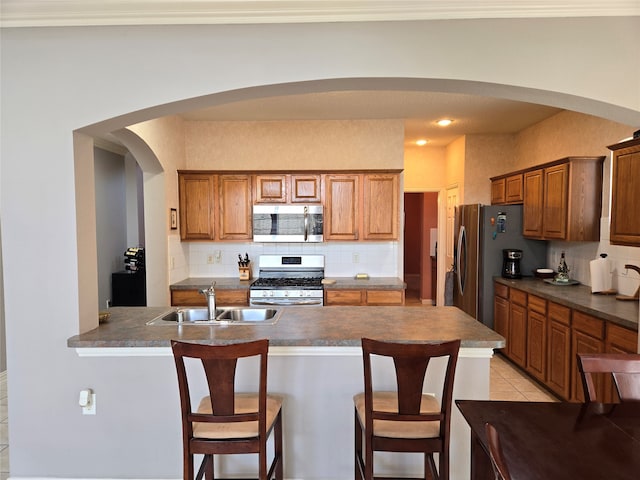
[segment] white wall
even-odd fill
[[[91,194],[74,175],[92,170],[82,162],[91,155],[82,136],[75,136],[78,158],[74,159],[73,130],[112,118],[105,128],[115,129],[172,111],[167,103],[213,93],[264,85],[269,92],[287,91],[276,84],[320,80],[327,82],[298,84],[299,89],[388,87],[452,90],[539,102],[590,113],[632,125],[640,125],[640,70],[637,49],[640,39],[639,18],[455,21],[353,24],[84,28],[2,29],[2,123],[0,200],[3,240],[5,303],[8,342],[11,475],[17,477],[179,478],[181,474],[179,419],[174,369],[171,358],[81,359],[66,346],[66,339],[79,331],[79,324],[95,322],[94,312],[80,304],[80,284],[90,287],[86,297],[95,305],[95,268],[78,262],[92,262],[92,246],[81,244],[92,222],[83,206],[91,202]],[[166,253],[169,199],[160,202],[158,218],[145,218],[147,235],[162,236]],[[89,386],[99,395],[97,416],[82,416],[77,403],[78,391]],[[167,191],[162,172],[144,181],[163,184],[156,191]],[[23,306],[33,304],[36,297],[41,313],[25,315]],[[158,281],[167,281],[166,264],[159,266]],[[151,113],[139,110],[164,105]],[[78,259],[78,248],[90,254]],[[351,426],[345,426],[344,435],[351,435]],[[136,111],[128,118],[118,117]]]

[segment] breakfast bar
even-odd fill
[[[169,311],[171,307],[118,307],[110,309],[110,319],[91,331],[69,338],[67,344],[82,357],[171,357],[170,343],[172,339],[209,344],[223,344],[265,338],[270,340],[268,386],[269,391],[284,394],[284,453],[286,478],[317,479],[345,479],[353,476],[353,395],[363,390],[362,357],[360,343],[362,337],[404,342],[435,342],[461,338],[461,344],[454,391],[454,399],[489,399],[489,362],[494,350],[505,346],[504,338],[454,307],[283,307],[278,321],[272,325],[150,325],[146,324]],[[451,453],[452,479],[468,479],[470,460],[469,430],[459,412],[455,412],[452,421]],[[177,383],[173,383],[173,375],[167,375],[166,396],[154,399],[166,412],[166,421],[175,423],[171,430],[179,431],[178,403],[176,399]],[[403,472],[396,471],[386,465],[385,454],[375,457],[382,474],[419,474],[421,459],[414,455],[403,461]],[[176,454],[164,451],[176,442],[158,442],[159,454]],[[172,363],[161,361],[157,368],[172,369]],[[240,466],[237,462],[246,461],[233,459],[234,472]],[[391,369],[386,369],[384,379],[392,377]],[[179,461],[173,476],[179,477],[180,467]],[[427,378],[425,390],[432,380]]]

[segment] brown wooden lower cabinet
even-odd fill
[[[507,350],[509,358],[522,368],[526,368],[527,353],[527,320],[526,293],[512,289],[510,297],[511,298],[509,316],[509,333]]]
[[[547,371],[546,384],[551,390],[567,401],[571,395],[571,309],[553,302],[548,302],[547,350]]]
[[[581,377],[578,366],[577,354],[582,353],[604,353],[604,338],[605,332],[604,325],[604,321],[595,317],[574,310],[573,316],[572,333],[572,375],[573,379],[572,384],[571,400],[580,402],[584,401],[583,387]],[[603,376],[595,374],[594,379],[598,398],[603,398],[604,390]]]
[[[216,303],[220,306],[249,306],[249,291],[246,289],[216,289]],[[205,296],[196,289],[191,290],[171,290],[171,306],[206,306],[207,302]]]
[[[533,295],[529,295],[528,300],[527,339],[527,356],[526,369],[529,373],[542,382],[546,382],[546,347],[547,329],[546,300]]]
[[[404,305],[405,299],[405,294],[404,289],[384,289],[380,290],[372,289],[327,289],[324,293],[324,305],[331,306],[341,305],[346,306],[354,306],[367,305],[372,306],[381,305]]]
[[[577,355],[581,353],[636,353],[638,346],[638,332],[618,325],[532,294],[496,283],[494,302],[494,330],[508,340],[503,352],[509,359],[522,368],[531,376],[541,382],[562,399],[567,401],[584,402],[582,381],[578,366]],[[608,375],[596,376],[596,385],[598,396],[606,402],[614,402],[618,400],[613,383]]]

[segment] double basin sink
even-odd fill
[[[240,307],[227,307],[217,308],[214,320],[209,319],[208,308],[200,308],[180,307],[161,315],[148,322],[147,325],[272,325],[277,322],[281,314],[280,310],[272,308]]]

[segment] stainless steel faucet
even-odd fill
[[[215,287],[215,280],[208,289],[204,289],[199,292],[203,294],[207,297],[208,320],[215,320],[216,316],[216,305],[215,290],[214,285]]]

